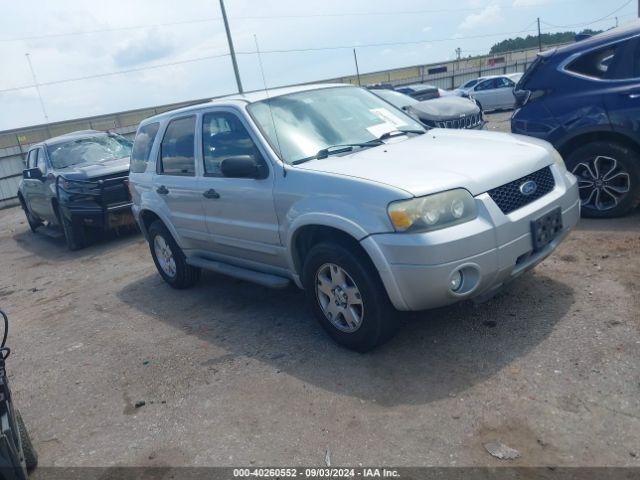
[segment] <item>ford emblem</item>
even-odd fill
[[[521,193],[525,196],[527,196],[531,195],[536,192],[536,191],[538,187],[536,182],[532,180],[529,180],[520,185],[519,189]]]

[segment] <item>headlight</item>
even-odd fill
[[[557,167],[560,171],[562,173],[566,172],[567,171],[565,163],[562,157],[558,151],[554,149],[553,152],[554,162]]]
[[[461,189],[456,189],[423,197],[399,201],[391,203],[388,208],[388,214],[397,232],[408,232],[431,231],[463,223],[475,219],[478,215],[475,200],[467,190]]]

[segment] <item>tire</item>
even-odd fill
[[[43,223],[32,214],[26,204],[22,196],[19,196],[19,200],[22,208],[24,212],[31,231],[35,233],[38,227],[42,226]]]
[[[57,216],[65,237],[66,245],[70,251],[75,251],[84,248],[87,244],[87,236],[84,226],[66,218],[58,206],[56,209]]]
[[[38,465],[38,458],[37,453],[34,448],[20,412],[16,409],[16,419],[20,437],[25,462],[27,471],[31,472]]]
[[[582,216],[594,218],[610,218],[624,215],[629,212],[640,203],[640,155],[635,151],[618,143],[605,141],[600,141],[585,144],[569,154],[566,160],[567,169],[577,176],[582,206],[581,210]]]
[[[177,244],[165,225],[161,221],[157,220],[151,224],[148,230],[148,240],[151,253],[155,264],[158,271],[165,281],[172,287],[178,289],[185,289],[194,285],[199,279],[201,275],[201,270],[186,263],[186,258],[182,250]],[[172,258],[173,265],[166,266]],[[158,254],[156,251],[156,242],[158,246]],[[161,259],[157,256],[161,254]],[[162,255],[164,249],[164,257]]]
[[[308,300],[315,315],[322,326],[338,344],[359,352],[366,352],[384,343],[394,335],[399,327],[398,314],[389,300],[385,289],[374,266],[365,254],[336,243],[320,243],[311,248],[305,259],[303,269],[303,282]],[[341,287],[339,291],[333,290],[332,297],[325,293],[329,288],[335,288],[335,284]],[[344,275],[340,278],[340,272],[332,268],[339,267]],[[327,281],[334,282],[327,285]],[[333,319],[329,320],[329,313]]]

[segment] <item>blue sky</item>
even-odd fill
[[[233,75],[217,0],[112,0],[105,2],[78,0],[0,0],[0,66],[0,130],[45,123],[35,87],[15,89],[34,84],[25,53],[30,55],[50,122],[219,95],[236,91]],[[320,47],[357,47],[361,72],[453,59],[455,47],[460,47],[464,56],[486,53],[492,44],[528,28],[534,34],[536,17],[541,17],[544,31],[579,29],[550,27],[588,23],[605,16],[625,4],[624,0],[400,0],[225,0],[245,89],[258,89],[263,85],[255,52],[254,33],[258,38],[261,51],[311,49],[297,52],[274,52],[262,54],[266,80],[269,87],[354,73],[352,50],[348,48],[316,49]],[[637,14],[637,1],[633,0],[615,14],[621,25],[633,21]],[[602,29],[616,25],[613,16],[587,26]],[[424,42],[410,45],[382,45],[396,42]],[[81,79],[81,77],[103,75],[97,78]],[[129,73],[110,75],[121,70]]]

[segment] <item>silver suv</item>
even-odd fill
[[[576,178],[566,171],[562,158],[547,142],[496,132],[434,129],[427,132],[413,119],[365,89],[341,85],[321,85],[279,89],[234,96],[162,114],[141,122],[132,151],[130,182],[134,214],[149,243],[151,254],[161,276],[175,289],[193,286],[204,268],[270,287],[283,288],[292,282],[305,290],[318,320],[337,342],[363,352],[389,339],[399,325],[394,311],[423,310],[478,296],[489,296],[510,280],[536,265],[554,250],[580,218]]]

